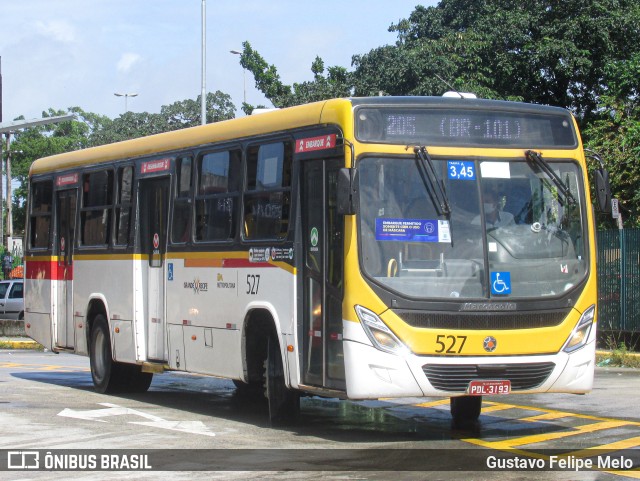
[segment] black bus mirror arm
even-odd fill
[[[587,157],[595,160],[599,163],[600,167],[594,170],[593,179],[594,179],[596,194],[596,202],[597,200],[599,210],[603,213],[610,214],[612,209],[611,203],[612,195],[608,171],[605,166],[604,162],[599,154],[589,149],[584,149],[588,153]]]
[[[341,168],[338,173],[337,186],[337,213],[340,215],[353,215],[356,213],[358,204],[358,183],[357,170],[355,166],[355,147],[351,142],[342,137],[343,144],[350,149],[350,168]]]
[[[337,186],[337,213],[340,215],[353,215],[357,212],[358,196],[358,174],[356,168],[352,167],[353,168],[342,168],[338,171]]]

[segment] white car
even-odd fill
[[[0,319],[15,319],[20,320],[24,319],[24,300],[23,279],[12,279],[14,280],[0,281]]]

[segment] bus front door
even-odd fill
[[[75,342],[73,300],[73,252],[75,240],[77,189],[59,190],[56,194],[57,236],[56,244],[58,270],[57,281],[58,285],[57,294],[57,315],[56,346],[73,349]]]
[[[303,383],[305,384],[341,390],[345,389],[345,377],[342,338],[343,328],[342,324],[344,225],[343,216],[337,214],[336,201],[337,174],[342,164],[339,159],[303,161],[301,170],[302,230],[301,235],[304,255],[303,268],[302,331],[303,361]]]
[[[144,293],[145,322],[147,345],[147,358],[155,360],[166,360],[165,347],[165,268],[164,270],[167,238],[169,190],[169,177],[140,180],[139,193],[140,205],[139,212],[140,240],[143,259],[148,259],[147,276],[147,288]]]

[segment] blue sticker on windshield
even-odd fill
[[[510,272],[490,272],[491,282],[491,294],[496,295],[511,295],[511,287]]]
[[[473,161],[447,161],[448,177],[449,179],[458,180],[476,180],[475,166]]]
[[[423,242],[450,242],[450,231],[448,221],[443,220],[405,219],[383,218],[376,218],[375,238],[379,241],[400,241]]]

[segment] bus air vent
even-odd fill
[[[435,329],[493,330],[530,329],[556,326],[562,323],[569,313],[571,309],[566,309],[550,311],[520,312],[442,312],[444,311],[434,312],[400,310],[394,309],[393,312],[401,318],[404,322],[413,327]]]
[[[532,363],[482,365],[470,364],[463,365],[449,364],[427,364],[423,366],[423,370],[432,386],[439,390],[454,392],[465,392],[470,382],[478,379],[493,380],[510,380],[512,391],[529,390],[537,387],[544,383],[555,367],[555,362]]]

